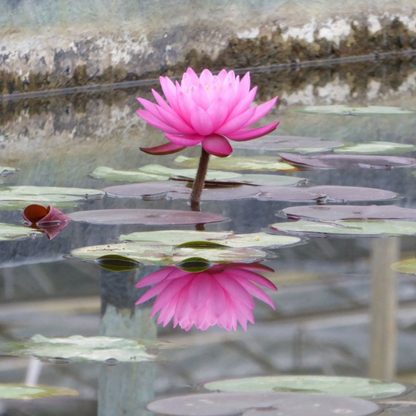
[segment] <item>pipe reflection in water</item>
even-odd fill
[[[371,304],[370,308],[371,320],[370,363],[369,373],[370,377],[390,381],[395,378],[397,369],[397,334],[396,311],[397,313],[396,273],[392,270],[391,265],[397,261],[399,256],[399,249],[400,241],[398,237],[373,239],[371,262]]]
[[[136,339],[156,340],[157,332],[156,323],[149,317],[151,310],[145,305],[136,308],[135,302],[143,291],[134,289],[135,282],[152,272],[155,268],[142,267],[130,272],[113,272],[102,269],[100,280],[102,301],[100,335],[122,337]],[[145,362],[143,363],[119,363],[115,365],[101,364],[99,378],[98,405],[98,416],[135,416],[139,414],[145,416],[153,414],[146,410],[146,404],[154,398],[155,362]]]

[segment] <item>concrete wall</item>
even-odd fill
[[[342,1],[318,0],[184,0],[1,0],[0,5],[0,94],[100,83],[109,83],[155,76],[161,73],[177,74],[190,65],[197,69],[208,67],[212,69],[236,68],[383,52],[416,49],[416,5],[414,0],[346,0]]]

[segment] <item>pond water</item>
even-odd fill
[[[106,220],[114,224],[95,224],[84,211],[111,209],[149,209],[154,217],[159,209],[191,211],[186,197],[144,199],[106,196],[90,199],[74,202],[59,196],[50,202],[28,197],[13,205],[0,203],[0,223],[22,225],[22,209],[31,203],[55,206],[68,215],[82,210],[85,221],[72,220],[50,240],[45,234],[9,241],[1,241],[0,262],[0,391],[7,384],[50,386],[35,394],[47,396],[31,400],[1,399],[0,415],[70,415],[235,414],[258,415],[339,414],[362,415],[369,414],[414,415],[416,372],[416,268],[405,274],[393,272],[391,264],[415,257],[415,214],[387,207],[416,208],[415,162],[416,148],[400,145],[416,145],[416,59],[410,59],[364,62],[305,68],[251,70],[252,85],[258,85],[257,104],[279,95],[279,103],[260,123],[281,122],[273,134],[235,147],[232,157],[214,169],[243,174],[277,174],[296,179],[286,186],[303,192],[311,187],[332,185],[306,198],[265,187],[258,197],[229,199],[239,186],[220,191],[206,188],[201,213],[219,214],[228,220],[205,224],[206,231],[242,234],[254,233],[255,243],[241,243],[246,247],[262,247],[264,229],[283,236],[287,215],[313,215],[328,202],[372,208],[361,215],[362,208],[353,208],[358,217],[385,219],[368,230],[354,222],[352,235],[345,235],[344,219],[352,216],[334,208],[330,217],[334,229],[292,228],[302,222],[290,222],[288,232],[302,240],[281,242],[267,249],[262,264],[275,271],[263,273],[279,290],[265,289],[276,309],[256,299],[255,323],[231,332],[217,326],[204,330],[157,325],[155,318],[149,318],[153,300],[134,306],[149,287],[135,288],[136,283],[176,258],[153,253],[147,265],[121,272],[114,270],[114,260],[107,270],[73,250],[91,246],[119,244],[119,236],[146,231],[179,230],[195,231],[195,225],[148,225],[123,219],[115,225],[116,210]],[[0,101],[1,166],[19,170],[2,178],[5,186],[70,187],[100,190],[132,181],[92,177],[92,171],[104,166],[120,171],[136,171],[144,166],[157,164],[176,169],[191,166],[183,157],[199,158],[199,146],[166,156],[152,156],[139,150],[163,143],[163,134],[136,116],[138,96],[152,100],[151,87],[160,90],[156,80],[127,88],[35,97],[26,96]],[[192,396],[188,402],[158,402],[146,408],[155,399],[186,394],[210,394],[207,382],[244,377],[293,375],[294,379],[260,389],[263,394],[277,391],[288,396],[251,398],[248,393],[228,399],[223,391],[221,399]],[[382,385],[378,393],[363,395],[346,391],[358,380],[313,378],[297,388],[301,375],[356,377],[411,383]],[[266,167],[278,160],[278,153],[285,153],[286,160],[301,155],[303,164],[320,164],[320,168],[278,172],[275,166]],[[72,347],[61,347],[73,335],[85,337],[122,337],[108,354],[109,339],[76,338]],[[350,189],[347,201],[342,186],[373,188],[390,191],[379,198],[369,190]],[[206,258],[215,264],[215,250],[190,250],[191,255],[177,256],[180,260],[207,252]],[[337,401],[325,395],[312,405],[307,392],[343,395]],[[255,254],[233,252],[241,262],[253,261]],[[356,108],[381,106],[370,114],[355,114]],[[230,170],[236,157],[245,158],[246,165]],[[378,148],[348,147],[344,146],[378,142]],[[50,349],[50,338],[62,337],[58,349]],[[344,402],[350,396],[374,400],[362,402]],[[306,138],[292,149],[288,143],[297,141],[286,136]],[[329,161],[321,155],[343,155],[343,159]],[[322,107],[337,110],[340,114],[322,114]],[[248,381],[247,392],[255,392],[257,383]],[[312,205],[316,208],[306,212],[292,209]],[[218,405],[216,409],[202,406],[212,401]],[[188,217],[175,214],[172,219],[178,221]],[[309,406],[320,407],[320,412],[312,413]],[[305,404],[296,410],[292,402]],[[223,389],[222,385],[211,388],[215,392]],[[315,221],[306,225],[315,227],[321,224]],[[322,146],[311,137],[323,139]],[[160,240],[167,245],[167,233]],[[381,402],[382,411],[372,403]],[[36,192],[45,197],[45,188]],[[187,234],[175,232],[186,240]]]

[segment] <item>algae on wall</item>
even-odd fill
[[[165,73],[176,74],[188,66],[201,69],[241,68],[383,52],[416,49],[416,18],[414,0],[363,2],[356,0],[346,0],[340,3],[329,0],[265,0],[261,2],[250,0],[237,0],[226,2],[219,0],[151,0],[17,0],[7,0],[0,3],[0,94],[60,88],[98,83],[109,83],[140,79]]]

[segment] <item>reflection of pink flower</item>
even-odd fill
[[[187,331],[194,325],[201,330],[205,330],[209,327],[215,325],[228,330],[237,329],[237,321],[246,331],[248,322],[254,323],[252,311],[255,305],[252,297],[256,297],[269,305],[274,309],[274,306],[270,298],[256,283],[272,290],[277,290],[274,284],[258,273],[264,271],[270,272],[274,270],[259,264],[222,264],[213,266],[207,270],[197,273],[184,271],[174,266],[169,266],[149,275],[139,282],[136,287],[155,285],[144,294],[135,304],[142,304],[157,295],[157,298],[152,308],[151,317],[160,311],[157,323],[166,326],[173,317],[174,328],[178,325]]]
[[[231,71],[222,70],[219,74],[214,76],[209,70],[205,69],[199,78],[192,69],[188,68],[182,79],[181,83],[174,84],[169,78],[160,77],[161,86],[168,103],[154,90],[152,91],[158,105],[138,97],[139,102],[146,108],[136,112],[148,123],[158,129],[163,131],[170,143],[152,148],[141,149],[152,154],[166,154],[175,152],[200,143],[207,152],[216,156],[227,156],[232,153],[232,148],[227,139],[239,141],[250,140],[268,134],[276,128],[278,122],[273,123],[266,126],[252,129],[247,128],[259,120],[272,109],[276,101],[277,97],[261,105],[250,107],[257,91],[257,87],[250,90],[250,74],[248,73],[241,79]]]

